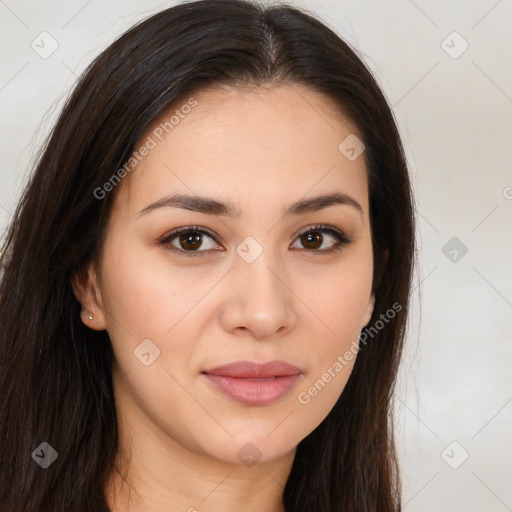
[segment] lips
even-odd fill
[[[262,364],[249,361],[239,361],[223,365],[210,370],[206,370],[202,373],[213,375],[219,375],[228,377],[249,378],[265,378],[286,376],[297,375],[301,373],[300,369],[297,367],[282,361],[272,361]]]
[[[267,405],[283,397],[302,377],[302,373],[299,368],[283,361],[272,361],[262,364],[249,361],[238,361],[210,369],[202,372],[209,381],[214,385],[215,389],[246,405],[257,406]]]

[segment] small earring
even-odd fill
[[[89,315],[89,320],[92,320],[93,318],[93,314],[91,311]]]

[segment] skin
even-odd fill
[[[299,403],[298,394],[308,390],[351,345],[370,319],[373,310],[372,277],[373,265],[366,170],[363,156],[351,162],[337,149],[341,141],[358,130],[348,121],[334,115],[335,105],[326,97],[303,86],[278,86],[242,91],[225,87],[206,90],[194,95],[198,103],[118,185],[99,263],[89,265],[73,282],[74,292],[83,305],[82,320],[91,329],[108,331],[115,354],[114,385],[120,440],[117,462],[128,483],[123,486],[118,473],[113,472],[105,491],[113,511],[284,511],[282,496],[298,443],[321,423],[342,393],[355,361],[354,357],[307,405]],[[302,370],[301,381],[281,399],[266,406],[247,406],[217,391],[200,371],[237,360],[269,361],[278,359],[294,364]],[[234,204],[242,211],[239,218],[161,207],[138,217],[138,212],[154,201],[176,192],[203,195]],[[283,208],[295,201],[341,190],[361,204],[362,212],[347,204],[336,204],[316,212],[283,217]],[[185,250],[177,237],[165,247],[157,242],[173,229],[194,225],[216,233],[215,239],[202,235],[201,255],[189,257],[171,252],[168,247]],[[337,242],[331,234],[320,234],[321,244],[314,245],[298,235],[319,223],[343,231],[352,242],[331,254],[321,252]],[[250,235],[264,251],[251,264],[238,255],[235,249]],[[161,354],[147,367],[133,353],[144,339],[150,339]],[[254,466],[244,465],[236,454],[248,443],[256,446],[262,456]],[[147,133],[170,116],[166,113]]]

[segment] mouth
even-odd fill
[[[302,372],[298,367],[282,361],[272,361],[262,364],[249,361],[238,361],[207,370],[201,373],[212,383],[215,389],[229,396],[238,402],[252,406],[262,406],[270,404],[280,399],[292,389],[302,377]]]

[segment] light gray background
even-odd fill
[[[415,288],[408,344],[398,387],[396,424],[403,472],[405,510],[409,512],[473,511],[502,512],[512,509],[512,380],[511,375],[512,335],[512,240],[510,231],[512,208],[511,135],[512,115],[511,26],[512,4],[510,0],[451,1],[402,0],[380,1],[301,0],[288,3],[310,9],[362,52],[367,65],[374,71],[396,114],[409,159],[418,205],[418,231],[421,261]],[[3,48],[0,67],[1,143],[0,231],[5,230],[30,164],[78,75],[95,56],[133,23],[176,2],[141,1],[69,1],[0,0],[0,39]],[[40,35],[45,30],[59,43],[54,53],[44,59],[30,47],[33,41],[49,50],[51,40]],[[455,236],[455,245],[442,248]],[[463,256],[460,243],[468,248]]]

